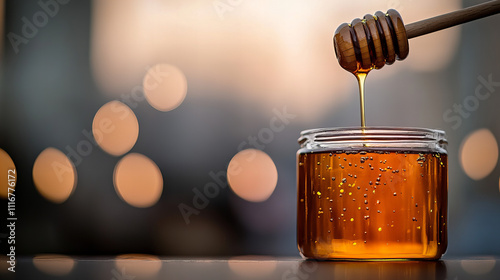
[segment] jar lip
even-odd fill
[[[328,133],[332,133],[332,136],[337,135],[344,135],[348,134],[364,136],[369,135],[385,135],[389,136],[406,135],[427,135],[431,134],[441,138],[445,138],[445,133],[443,130],[435,129],[412,127],[402,127],[380,126],[370,126],[366,127],[344,127],[322,128],[317,128],[305,130],[301,131],[300,135],[305,136],[313,134]]]
[[[358,145],[365,146],[365,143],[375,143],[376,145],[389,147],[393,144],[402,146],[415,147],[422,147],[432,145],[437,145],[443,147],[447,145],[446,135],[443,130],[423,128],[407,127],[371,126],[373,127],[348,127],[326,128],[317,128],[302,131],[298,140],[299,144],[303,147],[305,145],[312,147],[311,145],[324,147],[327,145],[348,145],[353,147]]]

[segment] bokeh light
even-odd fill
[[[17,172],[13,161],[11,157],[2,149],[0,149],[0,184],[1,189],[0,190],[0,198],[3,199],[9,198],[8,197],[9,188],[14,188],[15,190],[15,186],[10,186],[8,185],[10,181],[7,179],[9,179],[8,175],[11,174],[11,175],[15,175],[14,180],[11,182],[17,183]],[[8,171],[13,169],[16,173],[16,175]]]
[[[103,150],[112,155],[117,156],[122,155],[129,151],[135,144],[137,140],[139,131],[139,125],[136,117],[133,111],[126,105],[121,102],[115,100],[107,103],[101,107],[95,115],[92,126],[92,132],[97,143]]]
[[[149,104],[156,109],[160,111],[169,111],[178,107],[184,101],[187,91],[187,83],[186,78],[182,71],[176,67],[168,64],[157,64],[149,69],[143,80],[143,87],[145,96]]]
[[[496,166],[498,159],[498,145],[495,137],[490,130],[482,128],[475,131],[466,136],[461,145],[460,150],[460,163],[465,173],[471,178],[475,180],[479,180],[484,178],[490,174]]]
[[[135,277],[144,278],[151,277],[157,275],[161,268],[162,264],[159,258],[155,256],[142,254],[124,254],[116,257],[115,260],[115,266],[119,273],[125,272],[127,274]]]
[[[233,192],[243,199],[253,202],[261,202],[267,200],[273,192],[276,186],[278,178],[278,175],[276,167],[272,159],[267,154],[262,151],[254,149],[247,149],[239,152],[232,158],[228,166],[227,173],[227,178]]]
[[[135,153],[131,153],[122,158],[115,167],[113,180],[116,192],[127,203],[135,207],[141,208],[153,206],[159,199],[163,190],[163,178],[160,170],[156,164],[149,158],[141,154]]]
[[[272,275],[276,269],[277,265],[277,261],[271,257],[261,256],[256,256],[251,255],[247,256],[241,256],[233,257],[228,260],[228,264],[230,269],[234,274],[247,278],[260,278]]]
[[[63,276],[67,275],[74,269],[75,265],[75,260],[69,256],[54,254],[44,254],[42,255],[38,255],[33,258],[33,263],[36,268],[40,271],[46,274],[54,276]]]
[[[41,152],[35,161],[33,168],[33,180],[36,188],[41,195],[48,200],[54,203],[62,203],[68,199],[75,189],[77,180],[77,172],[72,162],[68,159],[66,155],[57,149],[50,147]]]
[[[470,274],[475,275],[480,275],[489,273],[494,267],[496,263],[496,261],[494,257],[479,257],[475,259],[463,260],[460,263],[460,264],[463,270]]]

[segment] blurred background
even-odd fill
[[[355,78],[338,66],[332,46],[332,35],[339,24],[378,10],[397,9],[408,23],[483,2],[470,0],[422,1],[408,0],[346,1],[206,0],[122,0],[71,1],[64,0],[17,1],[1,1],[0,162],[2,169],[0,199],[6,209],[7,169],[15,165],[17,172],[16,203],[16,253],[20,255],[51,253],[74,255],[107,255],[139,253],[167,256],[224,256],[248,254],[298,256],[295,238],[296,214],[296,163],[297,139],[301,131],[309,128],[359,126],[359,100]],[[406,60],[370,73],[367,80],[367,125],[438,128],[445,130],[449,140],[449,238],[448,255],[500,254],[500,167],[498,163],[500,68],[500,19],[499,15],[410,40],[410,54]],[[2,252],[6,249],[7,228],[1,228]]]

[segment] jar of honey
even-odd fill
[[[357,259],[366,260],[389,259],[438,259],[445,253],[447,246],[447,204],[448,182],[446,140],[444,132],[439,130],[416,128],[384,127],[366,127],[362,128],[332,128],[307,130],[302,132],[299,141],[301,148],[297,153],[298,206],[297,221],[297,233],[298,247],[303,257],[313,259]]]

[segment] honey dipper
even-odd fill
[[[416,22],[405,26],[400,14],[395,9],[389,9],[386,14],[378,10],[374,15],[366,14],[362,20],[358,18],[353,20],[350,24],[344,23],[339,26],[335,32],[333,40],[335,52],[340,65],[346,70],[353,73],[360,71],[367,72],[372,69],[377,69],[381,68],[386,64],[390,65],[396,60],[402,60],[406,58],[409,52],[409,46],[408,39],[427,34],[450,27],[495,14],[500,12],[500,0],[495,0]]]

